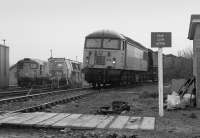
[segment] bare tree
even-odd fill
[[[184,78],[187,79],[191,77],[192,77],[193,72],[193,53],[192,49],[186,49],[178,51],[178,56],[170,55],[165,55],[164,58],[164,75],[165,81],[170,81],[172,79]]]
[[[176,52],[178,53],[178,57],[183,57],[188,59],[192,59],[193,57],[193,50],[190,48],[186,48],[188,49],[183,49],[183,50]]]

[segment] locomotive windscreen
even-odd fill
[[[63,64],[65,63],[61,62],[55,62],[54,65],[54,67],[59,68],[63,68],[64,65]]]
[[[118,39],[103,39],[103,48],[108,49],[117,49],[115,50],[120,49],[120,44]]]
[[[104,39],[99,39],[99,38],[97,39],[87,39],[86,42],[86,48],[102,48],[102,40],[103,42],[103,49],[116,49],[116,50],[120,49],[120,41],[117,39],[106,39],[108,38]]]
[[[87,39],[86,42],[86,48],[101,48],[101,39]]]

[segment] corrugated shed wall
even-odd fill
[[[0,45],[0,88],[3,88],[8,87],[9,83],[9,47],[2,45]]]

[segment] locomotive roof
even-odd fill
[[[86,38],[107,38],[105,37],[110,38],[116,38],[125,39],[122,35],[114,31],[108,30],[99,30],[101,31],[96,31],[86,36]]]
[[[108,30],[98,30],[100,31],[96,31],[86,36],[86,38],[117,38],[126,40],[131,43],[134,43],[135,44],[143,49],[147,49],[147,48],[138,42],[122,34],[120,34],[114,31]]]
[[[128,42],[138,44],[136,45],[144,49],[148,49],[147,48],[138,42],[133,40],[133,39],[130,38],[126,36],[124,36],[125,38]]]
[[[55,60],[53,61],[57,60],[61,61],[59,60],[67,61],[65,60],[75,63],[80,64],[81,62],[70,59],[66,58],[54,58],[52,57],[48,59],[48,61],[51,60]]]
[[[48,62],[38,59],[29,58],[25,58],[17,62],[19,63],[19,62],[32,61],[36,62],[40,64],[43,64]]]

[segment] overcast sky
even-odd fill
[[[172,48],[165,48],[163,53],[168,53],[177,54],[177,51],[180,50],[192,47],[192,42],[186,38],[187,36],[189,28],[189,23],[191,14],[200,14],[200,0],[0,0],[0,43],[3,43],[1,39],[7,39],[6,43],[10,48],[10,63],[11,65],[15,63],[19,60],[26,57],[38,58],[46,61],[50,56],[50,49],[53,49],[53,57],[64,57],[72,59],[76,59],[76,55],[79,61],[82,61],[83,48],[85,36],[97,30],[107,29],[116,31],[130,37],[136,41],[137,41],[149,48],[150,46],[150,36],[151,32],[162,31],[172,32]]]

